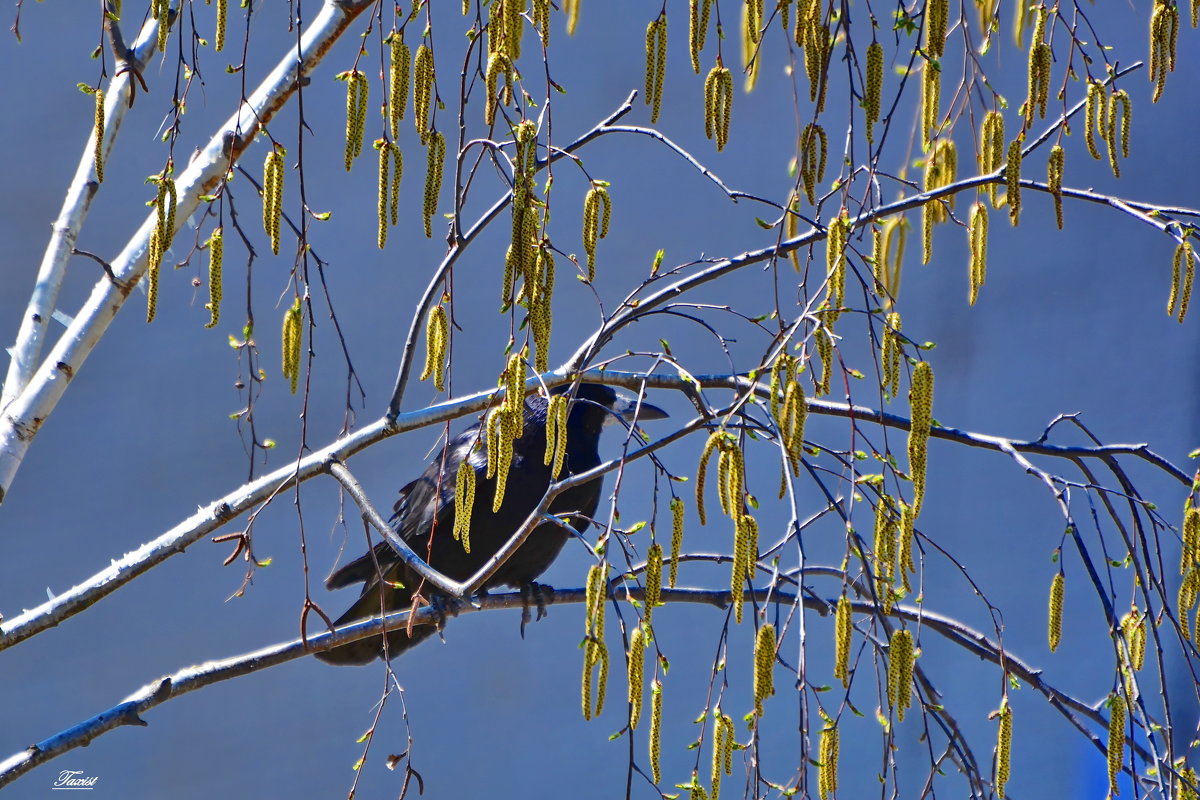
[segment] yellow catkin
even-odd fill
[[[1108,103],[1100,121],[1100,130],[1102,137],[1106,142],[1110,166],[1115,177],[1120,178],[1119,152],[1123,158],[1128,158],[1128,140],[1131,117],[1131,102],[1127,92],[1121,90],[1110,95]],[[1118,116],[1120,123],[1120,145],[1118,145]]]
[[[1185,508],[1182,526],[1182,544],[1180,570],[1181,575],[1186,574],[1189,568],[1200,563],[1200,507],[1191,506],[1190,500]]]
[[[820,764],[818,780],[819,797],[823,800],[827,800],[835,794],[838,787],[839,733],[836,723],[831,721],[826,723],[820,734],[819,749],[819,758]]]
[[[422,145],[428,144],[430,131],[430,115],[434,68],[433,54],[431,49],[423,43],[419,46],[415,59],[413,70],[413,79],[414,83],[413,92],[414,124]]]
[[[214,48],[217,53],[223,51],[225,44],[228,12],[228,0],[217,0],[215,38]]]
[[[606,186],[594,182],[585,196],[583,224],[583,237],[584,249],[587,256],[588,280],[593,281],[595,277],[595,254],[598,241],[605,238],[608,234],[611,212],[611,201]]]
[[[915,655],[912,633],[905,629],[899,629],[894,632],[890,642],[887,687],[889,707],[895,710],[899,720],[903,721],[906,709],[911,706],[912,679]]]
[[[649,754],[652,780],[656,784],[661,781],[661,769],[660,765],[661,753],[662,690],[662,685],[659,681],[655,681],[651,689],[651,721],[649,735]]]
[[[741,7],[742,11],[742,66],[746,76],[743,90],[748,93],[752,92],[757,81],[759,63],[758,50],[760,34],[763,18],[763,5],[762,0],[744,0]]]
[[[156,315],[158,291],[158,281],[163,250],[161,243],[159,230],[157,226],[152,233],[148,248],[147,289],[147,323],[152,322]]]
[[[1022,156],[1021,137],[1019,136],[1009,144],[1005,172],[1010,219],[1014,227],[1018,225],[1021,205],[1020,186],[1020,175]]]
[[[1178,321],[1183,324],[1187,313],[1195,275],[1195,261],[1192,242],[1190,238],[1185,238],[1183,242],[1179,244],[1174,252],[1172,267],[1171,291],[1169,296],[1167,312],[1169,316],[1177,316]]]
[[[568,401],[565,395],[552,395],[547,402],[546,425],[546,445],[544,453],[543,465],[549,466],[553,463],[555,452],[557,448],[557,440],[558,428],[556,423],[558,406]]]
[[[1051,652],[1055,652],[1061,643],[1064,598],[1065,594],[1065,576],[1061,571],[1053,577],[1049,598],[1049,613],[1048,636],[1049,648]]]
[[[568,35],[573,36],[575,32],[579,17],[580,5],[581,0],[563,0],[562,8],[567,18],[567,31]]]
[[[979,166],[982,173],[989,174],[994,173],[1000,169],[1003,163],[1004,153],[1004,117],[999,111],[989,111],[985,116],[981,126]],[[989,198],[993,208],[1000,208],[998,199],[997,184],[993,181],[987,187]]]
[[[941,75],[940,68],[931,61],[927,61],[922,69],[921,118],[921,129],[922,149],[927,152],[931,146],[932,138],[931,134],[940,127],[940,97]]]
[[[518,438],[523,432],[524,388],[525,371],[524,352],[512,354],[508,359],[504,375],[505,396],[501,407],[510,415],[516,424],[514,439]]]
[[[1127,660],[1127,664],[1135,671],[1140,671],[1144,665],[1147,627],[1146,629],[1146,618],[1135,606],[1130,612],[1122,617],[1120,621],[1120,626],[1125,645],[1125,650],[1123,654]]]
[[[1099,83],[1089,80],[1087,88],[1085,111],[1085,139],[1089,153],[1093,158],[1098,160],[1102,157],[1098,149],[1095,139],[1095,131],[1102,130],[1100,117],[1106,109],[1102,88]]]
[[[1056,222],[1059,230],[1063,229],[1062,183],[1065,153],[1062,146],[1056,145],[1051,149],[1048,162],[1048,188],[1054,199]]]
[[[628,699],[630,706],[630,728],[635,730],[639,723],[642,710],[644,691],[644,661],[645,635],[642,627],[638,626],[634,629],[630,639],[630,647],[628,655]]]
[[[98,183],[102,183],[104,179],[104,170],[103,155],[104,143],[105,93],[103,89],[97,89],[94,94],[95,105],[94,110],[94,128],[93,132],[94,144],[94,169]]]
[[[929,0],[926,5],[925,18],[925,48],[933,56],[940,58],[944,55],[944,50],[949,12],[949,0]]]
[[[1200,800],[1200,794],[1196,789],[1200,785],[1200,781],[1194,768],[1188,767],[1183,767],[1183,759],[1177,759],[1176,766],[1179,770],[1179,790],[1177,795],[1171,795],[1182,800]],[[1193,1],[1193,16],[1200,8],[1200,2]]]
[[[1001,799],[1005,797],[1005,789],[1010,777],[1011,769],[1011,752],[1013,717],[1011,707],[1005,698],[997,715],[999,719],[998,734],[996,753],[996,795]]]
[[[901,336],[901,318],[898,312],[890,312],[887,316],[883,334],[882,351],[881,384],[892,399],[898,395],[899,388],[900,366],[903,359],[903,346]]]
[[[874,40],[868,47],[866,55],[866,82],[863,102],[866,118],[866,137],[869,142],[873,142],[873,126],[880,120],[882,90],[884,70],[884,54],[883,45]]]
[[[902,267],[908,227],[905,217],[901,216],[889,219],[883,223],[879,245],[880,257],[876,264],[876,270],[880,277],[885,294],[884,299],[884,306],[890,308],[898,297],[902,272]]]
[[[835,659],[834,676],[841,681],[844,688],[848,688],[850,679],[849,666],[849,661],[852,632],[852,611],[849,599],[844,593],[838,600],[835,615]]]
[[[377,139],[373,145],[379,153],[378,182],[377,191],[377,247],[382,250],[386,246],[389,217],[388,212],[388,203],[391,195],[390,186],[390,159],[393,152],[389,142],[384,139]]]
[[[913,554],[915,545],[915,523],[912,507],[906,504],[901,504],[901,509],[898,538],[899,550],[897,558],[897,566],[901,575],[903,588],[907,593],[912,590],[909,573],[915,573],[916,567]]]
[[[353,70],[342,74],[347,85],[346,118],[345,169],[350,172],[354,159],[361,155],[365,126],[365,113],[369,90],[369,85],[365,73]]]
[[[585,719],[590,720],[593,715],[598,716],[602,711],[606,685],[608,656],[604,641],[605,582],[604,569],[599,565],[593,565],[589,571],[586,585],[585,600],[585,657],[583,679],[583,711]],[[595,693],[595,703],[593,712],[592,670],[599,664],[597,689]]]
[[[840,315],[844,300],[846,262],[845,254],[850,228],[848,220],[840,214],[829,222],[827,244],[827,279],[828,283],[827,298],[829,309],[827,316],[830,325],[835,323]]]
[[[502,504],[505,495],[507,480],[513,456],[513,442],[519,435],[515,429],[519,423],[514,420],[514,414],[502,408],[498,414],[497,442],[498,449],[494,498],[493,503],[493,513],[498,512]]]
[[[719,800],[723,767],[723,752],[726,735],[719,707],[714,712],[714,719],[711,738],[712,744],[712,752],[710,776],[711,796],[712,800]]]
[[[833,347],[832,340],[826,328],[822,326],[816,328],[813,333],[813,338],[816,344],[822,367],[822,376],[816,384],[816,396],[824,396],[830,392],[833,366]]]
[[[152,0],[151,5],[152,15],[158,21],[157,36],[157,46],[159,51],[165,53],[169,35],[170,13],[170,4],[169,0]]]
[[[303,316],[301,298],[297,295],[291,308],[285,311],[282,329],[283,371],[283,377],[290,379],[290,388],[292,395],[297,392],[300,369],[300,361],[302,340],[303,336],[302,323]]]
[[[1170,0],[1155,0],[1150,23],[1150,64],[1149,79],[1155,86],[1151,102],[1157,102],[1161,96],[1168,72],[1175,70],[1176,47],[1179,23],[1176,3]]]
[[[704,503],[704,487],[709,458],[718,445],[723,440],[725,433],[719,430],[712,433],[702,449],[696,476],[696,496],[697,512],[701,525],[706,525],[706,515]]]
[[[282,214],[283,168],[284,150],[276,146],[267,154],[264,164],[263,193],[263,220],[264,230],[269,236],[273,253],[278,255],[280,243],[280,222]]]
[[[712,0],[690,0],[689,7],[690,20],[689,31],[689,44],[692,66],[695,73],[699,74],[701,69],[699,56],[705,44],[709,22]]]
[[[819,124],[807,124],[800,137],[798,168],[804,190],[810,204],[815,204],[815,190],[824,179],[828,145],[826,133]]]
[[[391,150],[392,170],[392,175],[390,183],[390,224],[394,226],[398,223],[399,189],[403,174],[403,158],[401,150],[397,144],[392,142],[385,145]]]
[[[663,84],[665,75],[665,68],[667,37],[667,15],[663,12],[648,24],[646,32],[646,63],[645,86],[645,103],[652,106],[651,123],[657,122],[661,109]]]
[[[1200,590],[1200,570],[1194,567],[1187,570],[1178,590],[1177,611],[1180,622],[1180,631],[1185,639],[1190,638],[1191,632],[1188,621],[1189,613],[1196,603],[1198,590]]]
[[[441,132],[435,131],[430,134],[428,142],[427,171],[424,193],[423,219],[426,238],[432,238],[432,220],[436,212],[438,199],[441,191],[445,153],[445,141]]]
[[[773,677],[773,671],[776,652],[776,633],[774,625],[770,623],[764,623],[757,631],[754,652],[754,673],[753,692],[756,716],[762,717],[764,712],[763,703],[767,697],[774,694]]]
[[[729,69],[715,65],[707,76],[704,89],[705,95],[705,130],[707,138],[715,139],[718,152],[722,151],[727,143],[733,95],[732,76]]]
[[[684,505],[682,499],[678,497],[672,497],[670,504],[672,515],[672,528],[671,557],[669,571],[669,588],[675,588],[677,582],[679,562],[683,537],[684,521]]]
[[[548,45],[549,41],[549,20],[551,8],[550,0],[533,0],[532,7],[532,19],[534,27],[538,31],[544,45]]]
[[[487,414],[485,423],[486,439],[486,447],[488,459],[486,474],[486,478],[490,479],[497,473],[500,449],[499,443],[500,427],[500,421],[503,413],[499,407],[494,407]]]
[[[551,472],[552,478],[556,479],[561,474],[565,458],[568,439],[567,438],[568,403],[565,396],[557,408],[554,422],[556,429],[554,459]]]
[[[399,122],[405,118],[411,62],[411,52],[399,31],[393,30],[387,41],[390,47],[389,83],[390,89],[388,108],[388,117],[392,140],[397,141],[399,134]]]
[[[512,95],[513,65],[511,59],[504,52],[493,52],[489,58],[486,71],[485,83],[486,97],[484,120],[486,125],[490,126],[494,123],[497,106],[503,100],[506,106]],[[497,93],[497,83],[499,75],[505,75],[505,86],[504,97],[500,98]]]
[[[1110,790],[1113,795],[1119,794],[1119,790],[1117,780],[1122,770],[1124,755],[1126,706],[1124,698],[1119,695],[1112,695],[1111,706],[1111,713],[1108,731],[1107,754],[1108,777]]]
[[[208,271],[209,293],[209,302],[206,306],[210,312],[210,320],[205,327],[210,329],[218,324],[220,317],[220,308],[222,297],[223,232],[223,228],[219,226],[212,231],[208,242],[209,256]]]
[[[803,388],[793,377],[789,381],[785,391],[784,406],[784,427],[782,431],[787,458],[793,477],[799,476],[804,444],[804,435],[807,413],[807,403]]]
[[[731,576],[731,594],[737,624],[743,621],[744,589],[747,579],[752,579],[756,568],[758,528],[756,520],[750,514],[743,514],[736,520],[735,533],[734,557]]]
[[[969,304],[973,306],[976,302],[979,290],[986,281],[988,228],[989,222],[987,207],[984,203],[976,203],[971,206],[969,221],[969,241],[970,249],[969,276],[970,281]]]
[[[927,446],[932,419],[932,409],[934,382],[932,367],[928,362],[920,361],[914,368],[909,396],[911,411],[911,422],[908,443],[908,450],[910,466],[910,478],[914,484],[913,507],[914,521],[919,515],[924,495],[926,476]]]
[[[645,576],[645,591],[643,616],[645,628],[650,629],[652,622],[652,615],[655,607],[659,604],[662,582],[663,552],[661,545],[655,543],[648,547]]]
[[[455,520],[453,528],[453,535],[456,540],[460,540],[466,553],[470,553],[470,525],[475,496],[476,482],[475,468],[470,464],[468,459],[464,458],[460,463],[456,474],[455,493]]]
[[[439,305],[431,309],[427,317],[426,334],[426,359],[423,371],[419,379],[423,381],[433,376],[435,388],[439,391],[445,391],[444,380],[445,359],[448,342],[448,321],[445,306]]]
[[[875,509],[873,543],[875,558],[874,568],[878,584],[877,589],[883,597],[886,609],[890,610],[892,593],[889,585],[895,576],[896,569],[896,522],[893,501],[885,495],[880,498]]]

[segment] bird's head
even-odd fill
[[[667,418],[668,414],[660,408],[643,401],[640,405],[636,396],[615,390],[607,385],[583,382],[579,385],[575,395],[576,403],[570,415],[586,428],[597,433],[605,424],[611,424],[620,420],[631,423]],[[570,392],[570,384],[555,390],[554,394]]]

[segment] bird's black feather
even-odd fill
[[[502,505],[497,513],[492,511],[496,480],[486,478],[486,439],[477,423],[454,438],[417,479],[402,488],[390,522],[398,534],[429,564],[452,580],[465,581],[505,544],[540,502],[551,482],[549,466],[545,465],[547,399],[534,395],[525,400],[523,436],[513,442],[513,455]],[[327,588],[335,589],[362,582],[362,596],[336,621],[337,625],[411,607],[415,591],[427,598],[434,594],[403,564],[385,541],[366,554],[336,570],[326,581]],[[566,459],[560,479],[592,469],[600,464],[598,442],[602,427],[613,411],[618,396],[609,386],[581,383],[568,415]],[[569,535],[560,525],[548,522],[537,526],[523,544],[483,587],[526,586],[544,572],[560,552]],[[549,507],[550,514],[574,514],[568,524],[582,533],[598,506],[602,489],[601,477],[556,495]],[[470,554],[453,538],[455,479],[460,462],[466,457],[476,474],[476,491],[470,527]],[[384,654],[382,637],[371,637],[316,654],[319,659],[336,665],[365,664]],[[433,626],[414,626],[411,637],[404,629],[387,634],[387,655],[391,658],[433,634]]]

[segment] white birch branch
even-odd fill
[[[89,135],[74,176],[68,188],[58,216],[52,226],[52,234],[42,259],[31,298],[21,322],[0,397],[0,409],[6,408],[28,385],[41,354],[46,331],[52,316],[68,262],[93,200],[100,187],[95,171],[95,133],[94,126]],[[107,85],[101,159],[106,164],[131,103],[135,71],[141,70],[156,49],[158,21],[148,17],[130,54],[117,54],[118,71]]]
[[[145,271],[150,238],[156,224],[157,212],[151,212],[112,265],[115,281],[106,275],[99,279],[87,301],[44,362],[36,370],[27,386],[0,414],[0,504],[8,492],[30,444],[71,381],[95,347]],[[176,180],[178,200],[175,217],[179,226],[200,206],[202,196],[213,193],[227,170],[254,141],[261,127],[269,122],[295,92],[299,81],[313,70],[354,19],[371,4],[365,0],[327,0],[302,36],[298,54],[291,48],[263,82],[218,131]]]

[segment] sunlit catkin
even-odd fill
[[[649,754],[652,780],[656,784],[661,781],[661,769],[660,765],[661,753],[662,690],[662,684],[656,680],[651,687],[651,719],[649,735]]]
[[[911,411],[911,422],[908,442],[909,472],[914,488],[912,507],[914,519],[919,516],[924,495],[926,478],[927,446],[931,426],[934,379],[932,368],[928,362],[921,361],[914,367],[909,395]]]
[[[689,27],[689,45],[692,65],[695,73],[699,74],[701,70],[699,56],[705,44],[709,22],[712,0],[690,0],[689,5],[690,22]]]
[[[428,144],[430,129],[430,114],[434,69],[433,52],[424,42],[419,46],[415,59],[413,70],[413,90],[414,124],[422,145]]]
[[[887,315],[882,336],[881,369],[881,385],[892,399],[898,395],[899,388],[900,366],[903,359],[903,346],[901,336],[901,318],[898,312],[892,312]]]
[[[585,637],[584,648],[585,652],[583,682],[583,711],[585,719],[591,720],[593,714],[597,716],[602,712],[607,672],[607,651],[604,643],[605,579],[605,572],[602,566],[597,564],[590,568],[587,579],[585,597]],[[595,705],[593,710],[592,671],[598,664],[600,668],[598,676],[599,685],[595,695]]]
[[[822,367],[822,374],[820,380],[815,382],[815,392],[818,397],[826,395],[830,392],[833,366],[833,346],[832,339],[826,327],[820,326],[813,331],[813,339],[817,348]]]
[[[828,317],[830,325],[835,323],[840,314],[844,301],[846,262],[845,253],[850,227],[848,220],[840,214],[831,220],[828,227],[827,248],[827,279],[828,283],[827,300],[829,306]]]
[[[411,52],[400,31],[393,30],[387,40],[390,48],[389,81],[390,92],[387,111],[392,140],[397,141],[399,134],[399,124],[406,112],[411,61]]]
[[[498,104],[502,102],[506,105],[511,102],[514,68],[511,60],[508,55],[503,52],[493,52],[489,58],[486,71],[485,82],[486,98],[484,120],[486,125],[491,126],[494,122]],[[498,96],[497,83],[499,75],[505,76],[505,86],[503,97]]]
[[[594,182],[585,196],[583,220],[583,237],[584,249],[587,256],[588,280],[593,281],[595,277],[595,257],[597,242],[608,235],[611,212],[611,201],[606,186],[598,182]]]
[[[628,658],[628,699],[630,707],[630,728],[635,730],[639,723],[642,710],[644,691],[644,660],[645,636],[642,626],[636,626],[631,634]]]
[[[973,306],[976,302],[979,290],[986,280],[988,227],[989,222],[987,207],[984,203],[978,202],[972,205],[970,212],[968,229],[970,250],[969,273],[970,286],[969,297],[969,304]]]
[[[874,40],[868,47],[866,55],[866,80],[863,103],[866,119],[866,138],[869,143],[873,143],[873,127],[880,119],[882,89],[884,70],[884,53],[882,44]]]
[[[567,25],[566,29],[569,36],[573,36],[575,32],[579,19],[580,5],[581,0],[563,0],[562,8],[567,18]]]
[[[273,253],[278,255],[280,243],[280,222],[282,214],[283,168],[284,149],[276,146],[267,154],[264,164],[263,193],[263,220],[264,230],[269,237]]]
[[[706,525],[706,515],[704,503],[704,488],[708,464],[711,455],[725,436],[723,430],[717,430],[710,435],[702,450],[696,476],[696,496],[697,512],[701,525]]]
[[[493,513],[498,512],[505,496],[507,480],[512,461],[513,451],[513,440],[519,437],[515,430],[517,423],[513,420],[514,415],[505,408],[500,408],[494,412],[497,418],[496,439],[497,447],[495,465],[495,488],[493,500]]]
[[[1132,108],[1128,93],[1123,89],[1110,95],[1106,111],[1102,114],[1101,133],[1106,142],[1110,165],[1115,177],[1120,177],[1118,154],[1123,158],[1127,158],[1129,149],[1129,136]],[[1118,129],[1120,135],[1118,147]]]
[[[1181,575],[1186,574],[1188,569],[1200,563],[1200,507],[1193,506],[1189,500],[1185,508],[1182,526],[1182,544],[1180,568]]]
[[[1117,779],[1121,772],[1123,765],[1125,737],[1126,704],[1124,698],[1118,694],[1113,694],[1111,701],[1111,713],[1108,730],[1107,753],[1107,766],[1110,791],[1114,795],[1119,794]]]
[[[1155,86],[1151,102],[1157,102],[1161,96],[1168,72],[1175,70],[1176,46],[1179,25],[1177,5],[1171,0],[1155,0],[1150,22],[1150,64],[1149,79]]]
[[[744,0],[741,7],[742,11],[742,62],[742,67],[746,77],[743,90],[747,93],[752,92],[757,81],[760,59],[758,55],[758,50],[763,11],[763,0]]]
[[[1055,576],[1052,581],[1049,598],[1049,607],[1048,640],[1050,652],[1055,652],[1061,643],[1064,599],[1065,593],[1065,575],[1060,571]]]
[[[423,219],[426,238],[432,238],[432,220],[436,210],[442,184],[444,160],[445,156],[445,141],[441,132],[435,131],[430,134],[428,142],[427,173],[424,191],[423,212]]]
[[[652,106],[651,123],[656,123],[661,110],[667,42],[667,17],[665,11],[648,24],[646,32],[646,63],[645,86],[645,103]]]
[[[705,95],[705,130],[707,138],[715,139],[718,152],[723,150],[728,140],[733,94],[732,76],[728,68],[714,66],[707,76],[704,89]]]
[[[844,688],[848,688],[850,680],[849,666],[851,641],[853,629],[852,624],[852,611],[849,599],[844,593],[839,599],[835,613],[835,659],[834,676],[841,681]]]
[[[220,317],[220,308],[222,297],[223,232],[223,228],[219,226],[213,229],[207,244],[209,252],[208,272],[209,292],[209,302],[206,306],[210,312],[210,320],[205,327],[210,329],[218,324]]]
[[[1135,605],[1130,611],[1120,619],[1120,627],[1124,642],[1123,654],[1129,667],[1136,671],[1140,671],[1144,665],[1146,641],[1146,615],[1142,614]]]
[[[369,90],[369,85],[365,73],[356,70],[343,73],[347,86],[345,164],[346,171],[350,171],[354,160],[361,154],[365,127],[365,115]]]
[[[476,483],[475,470],[467,458],[463,458],[457,470],[456,476],[454,505],[455,511],[455,520],[453,528],[453,537],[461,542],[465,552],[470,554],[470,524],[475,495]]]
[[[798,170],[809,204],[815,204],[816,189],[824,179],[828,145],[826,133],[821,126],[814,123],[806,125],[800,137],[799,144]]]
[[[836,723],[831,720],[826,722],[820,734],[819,747],[819,759],[818,790],[821,800],[827,800],[835,795],[838,786],[839,732]]]
[[[776,633],[774,625],[770,623],[765,623],[759,627],[756,637],[754,652],[754,674],[753,691],[755,706],[755,715],[761,718],[764,712],[763,703],[767,697],[774,694],[773,677],[773,671],[776,653]]]
[[[654,608],[659,604],[662,584],[663,552],[661,545],[656,542],[648,548],[646,561],[644,607],[643,612],[644,624],[647,629],[651,627]]]
[[[433,376],[435,388],[439,391],[444,391],[444,370],[448,341],[448,322],[445,307],[440,304],[431,309],[427,317],[426,334],[426,358],[423,371],[419,379],[423,381]]]
[[[1106,115],[1107,110],[1102,87],[1099,83],[1089,79],[1087,86],[1084,129],[1086,142],[1089,153],[1093,158],[1098,160],[1102,157],[1098,149],[1095,139],[1095,133],[1103,130],[1103,122],[1101,118]]]
[[[887,682],[888,707],[896,711],[899,720],[903,721],[906,709],[910,707],[915,654],[912,634],[906,629],[899,629],[894,632],[890,643]]]
[[[1020,183],[1020,175],[1022,156],[1021,137],[1017,136],[1008,146],[1005,174],[1010,220],[1014,228],[1018,225],[1021,206]]]
[[[944,49],[949,13],[948,8],[949,4],[948,0],[927,0],[925,14],[925,48],[931,55],[940,58],[944,55]]]
[[[921,96],[920,112],[921,116],[921,138],[923,151],[928,151],[931,145],[932,133],[940,127],[940,100],[941,72],[939,67],[932,61],[926,61],[922,69]]]
[[[738,624],[742,623],[746,581],[753,578],[757,560],[758,525],[754,517],[748,514],[742,514],[736,520],[735,531],[734,556],[731,575],[731,594],[735,619]]]
[[[217,0],[215,36],[214,39],[214,49],[217,53],[223,51],[225,44],[228,13],[228,0]]]
[[[999,111],[989,111],[985,116],[981,127],[979,164],[981,173],[988,174],[995,173],[1003,165],[1004,151],[1004,117]],[[999,208],[997,185],[994,181],[988,184],[989,200],[994,208]]]
[[[669,571],[669,588],[675,588],[677,582],[679,561],[683,536],[684,524],[684,505],[682,499],[678,497],[672,497],[670,504],[672,515],[672,530],[671,551]]]
[[[94,93],[95,102],[93,135],[94,143],[94,169],[98,183],[102,183],[104,179],[104,169],[103,156],[104,142],[105,94],[103,89],[96,89]]]
[[[1011,751],[1013,718],[1012,709],[1005,698],[997,715],[999,719],[998,734],[996,753],[996,795],[1001,799],[1005,797],[1005,790],[1011,774]]]
[[[302,307],[301,298],[297,295],[291,308],[285,311],[282,329],[282,368],[283,376],[290,380],[290,388],[292,395],[297,392],[300,369],[300,362],[302,338]]]
[[[1169,316],[1177,316],[1178,321],[1182,324],[1186,318],[1195,275],[1195,261],[1192,242],[1190,238],[1186,238],[1175,249],[1173,259],[1171,289],[1167,310]]]

